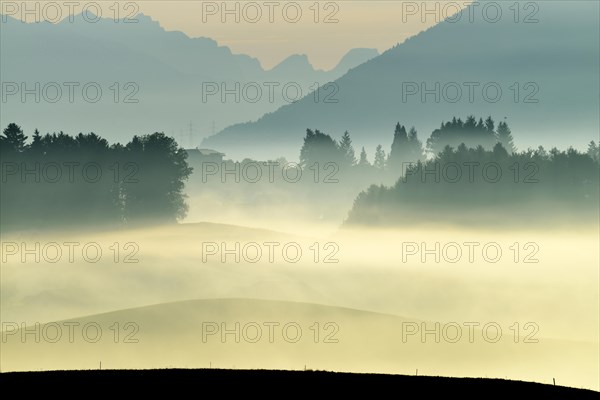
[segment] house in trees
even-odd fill
[[[202,149],[196,148],[194,149],[185,149],[188,155],[188,159],[187,159],[190,164],[199,164],[207,162],[217,163],[221,163],[225,154],[211,149]]]

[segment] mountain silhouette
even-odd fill
[[[510,7],[513,3],[501,2],[502,18],[495,23],[481,14],[487,2],[477,2],[478,7],[469,6],[458,21],[445,20],[349,71],[335,82],[335,88],[322,87],[318,97],[312,94],[292,104],[287,105],[251,123],[233,125],[203,141],[204,146],[217,147],[230,154],[236,154],[238,148],[262,154],[281,154],[298,157],[297,152],[289,154],[288,149],[299,149],[307,128],[318,129],[338,139],[346,129],[350,131],[356,148],[365,145],[371,154],[378,143],[389,149],[396,122],[416,127],[423,141],[442,123],[457,115],[493,116],[496,121],[507,121],[513,131],[517,147],[524,149],[540,145],[584,148],[591,139],[597,138],[599,99],[599,3],[582,1],[577,2],[539,2],[537,11],[521,7],[518,16]],[[499,98],[496,93],[498,87],[502,91]],[[329,94],[331,102],[323,101]],[[471,9],[473,18],[468,18]]]
[[[308,93],[311,86],[338,78],[349,69],[377,55],[376,50],[351,51],[343,60],[343,64],[329,71],[316,70],[304,55],[293,55],[272,70],[265,70],[256,58],[243,54],[234,54],[231,49],[205,37],[191,38],[181,32],[165,30],[158,22],[143,14],[136,15],[134,24],[101,17],[95,24],[88,21],[96,19],[88,13],[76,15],[58,22],[23,23],[9,16],[2,16],[1,59],[2,80],[32,89],[39,82],[39,102],[32,93],[21,102],[21,92],[8,96],[3,103],[2,126],[12,121],[23,121],[23,128],[29,132],[36,128],[74,133],[93,131],[112,141],[121,140],[135,134],[160,131],[177,136],[182,134],[188,142],[182,145],[199,145],[200,139],[233,123],[254,119],[289,102],[281,94],[281,88],[271,100],[264,82],[277,82],[280,88],[290,81],[302,88],[302,93]],[[91,103],[82,98],[82,87],[89,82],[98,84],[103,91],[99,102]],[[219,93],[203,97],[207,90],[207,84],[228,89],[239,86],[240,102],[230,95],[223,99]],[[246,101],[242,91],[245,85],[258,85],[263,92],[259,101]],[[55,89],[50,86],[46,97],[43,86],[55,83],[62,89],[62,96],[54,103]],[[66,82],[78,83],[74,93],[74,101],[70,102]],[[189,142],[189,122],[194,136]],[[257,97],[249,91],[247,97]],[[126,98],[137,102],[123,102]]]

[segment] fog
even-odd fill
[[[421,364],[421,371],[455,376],[474,375],[486,370],[493,376],[542,381],[556,371],[560,383],[598,389],[599,282],[598,233],[594,226],[571,229],[483,229],[437,224],[405,228],[335,228],[332,221],[298,223],[299,208],[289,208],[286,219],[282,209],[261,224],[267,226],[278,218],[281,231],[244,227],[261,225],[249,215],[224,213],[223,221],[236,219],[239,224],[193,223],[131,230],[80,233],[67,232],[3,234],[1,288],[3,336],[2,370],[77,367],[93,362],[85,358],[102,348],[103,361],[124,367],[196,366],[207,359],[180,356],[187,350],[210,354],[216,365],[259,368],[300,368],[305,362],[326,369],[412,373],[412,363]],[[140,322],[140,342],[127,348],[127,358],[99,345],[81,354],[77,345],[61,347],[69,355],[39,361],[33,340],[16,340],[20,334],[5,336],[13,327],[89,316],[88,321],[108,321],[110,314],[95,315],[124,309],[114,321]],[[286,322],[299,320],[307,332],[310,320],[336,323],[341,333],[338,343],[328,345],[326,354],[308,342],[296,347],[267,343],[202,342],[203,322],[228,323],[258,321],[261,311],[269,311],[262,321]],[[402,341],[402,321],[427,321],[428,330],[454,322],[464,328],[462,344],[434,343],[434,334],[424,340]],[[486,323],[501,327],[502,341],[474,346],[465,341],[468,323],[481,330]],[[129,309],[195,299],[208,300],[194,305],[171,304],[168,312],[149,314]],[[288,302],[315,303],[300,315]],[[512,336],[537,338],[538,343],[514,344]],[[394,358],[395,351],[412,351],[412,358]],[[253,308],[247,299],[274,300]],[[240,299],[226,304],[226,313],[218,312],[222,299]],[[51,353],[58,350],[43,341],[38,346]],[[556,357],[554,361],[539,362],[544,357]],[[352,357],[345,354],[350,347],[356,352]],[[259,349],[269,348],[264,358]],[[151,355],[140,349],[155,349]],[[184,349],[193,342],[195,350]],[[387,314],[361,313],[356,310]]]
[[[600,390],[600,148],[598,142],[598,4],[563,2],[518,3],[477,2],[456,7],[425,2],[380,2],[379,7],[348,1],[339,14],[336,2],[307,4],[302,22],[276,13],[277,21],[252,20],[253,1],[233,13],[215,4],[179,4],[187,10],[134,2],[71,16],[34,24],[12,1],[2,19],[3,108],[0,117],[0,371],[190,368],[319,370],[458,377],[504,378]],[[359,28],[396,27],[365,35]]]

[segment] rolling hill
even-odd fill
[[[8,373],[0,375],[0,379],[5,389],[12,388],[19,389],[35,383],[28,392],[64,389],[68,390],[94,388],[94,392],[112,395],[115,387],[119,387],[119,393],[138,396],[171,387],[196,389],[200,383],[203,391],[211,390],[215,392],[226,390],[228,395],[236,395],[247,396],[249,388],[258,387],[263,391],[279,391],[283,388],[293,388],[295,394],[310,396],[315,394],[336,396],[347,395],[360,395],[371,396],[375,392],[392,392],[400,390],[404,393],[418,393],[423,396],[439,396],[458,395],[466,399],[478,399],[490,393],[498,397],[512,397],[517,393],[521,396],[549,399],[597,399],[597,392],[554,385],[499,379],[434,377],[424,376],[338,373],[321,371],[241,370],[209,369],[163,369],[161,370],[109,370]],[[277,386],[273,387],[273,382],[277,382]]]
[[[417,319],[316,304],[244,299],[215,299],[176,302],[105,313],[37,326],[40,342],[35,342],[35,327],[30,326],[25,336],[4,324],[2,352],[2,371],[97,369],[101,361],[103,369],[173,368],[296,369],[304,368],[339,371],[413,374],[417,368],[422,375],[494,377],[544,382],[551,382],[553,377],[561,384],[597,388],[596,346],[588,343],[540,339],[538,343],[515,342],[510,333],[490,340],[482,339],[486,333],[476,327],[470,334],[465,327],[462,336],[457,336],[455,329],[440,328],[440,334],[416,334],[411,330],[425,322]],[[435,326],[429,321],[428,330]]]

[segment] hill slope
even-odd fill
[[[596,387],[593,376],[597,376],[594,356],[599,348],[591,344],[540,339],[539,343],[515,343],[509,332],[493,343],[482,339],[482,331],[475,329],[472,343],[466,327],[460,339],[453,342],[444,339],[451,332],[446,329],[437,343],[432,333],[423,340],[420,334],[408,334],[410,328],[421,326],[419,320],[344,308],[302,303],[241,299],[197,300],[156,305],[89,316],[39,327],[41,341],[37,344],[30,332],[23,341],[20,332],[4,334],[6,340],[2,347],[2,371],[73,369],[97,368],[101,360],[104,368],[113,369],[183,367],[188,368],[233,368],[300,369],[304,367],[340,371],[401,373],[412,374],[418,368],[420,374],[431,375],[507,377],[548,383],[554,376],[562,385]],[[67,326],[73,326],[72,342],[69,341]],[[57,326],[62,328],[62,336],[52,344],[57,335]],[[431,329],[435,325],[430,321],[427,326]]]
[[[0,378],[5,388],[11,385],[20,388],[26,386],[52,388],[94,387],[96,393],[110,387],[110,394],[114,393],[114,387],[119,387],[120,393],[129,391],[137,396],[167,387],[178,387],[187,386],[196,388],[200,382],[203,390],[209,389],[216,391],[226,389],[229,396],[236,391],[241,395],[247,395],[249,387],[258,387],[264,391],[277,388],[293,388],[295,394],[302,393],[308,395],[331,393],[336,396],[346,394],[372,396],[375,391],[379,393],[386,391],[392,393],[401,389],[403,393],[419,393],[419,395],[459,395],[463,398],[479,399],[492,392],[496,396],[513,397],[516,393],[525,397],[552,399],[588,399],[597,398],[597,393],[585,390],[525,382],[496,379],[457,378],[394,375],[336,373],[315,371],[217,370],[219,369],[188,370],[168,369],[164,370],[118,371],[113,370],[93,371],[62,371],[2,374]],[[273,382],[277,382],[277,386],[273,388]]]

